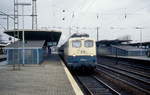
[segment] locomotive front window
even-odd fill
[[[93,41],[91,40],[87,40],[84,42],[84,46],[87,47],[93,47]]]
[[[72,46],[77,48],[81,47],[81,41],[77,40],[73,41],[72,42]]]

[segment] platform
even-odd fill
[[[71,83],[68,78],[60,59],[57,55],[51,55],[42,63],[44,64],[38,65],[37,64],[29,65],[29,64],[22,67],[21,65],[21,71],[14,71],[12,70],[12,66],[7,66],[7,68],[4,68],[0,69],[0,95],[74,95],[76,94],[74,88],[73,88]]]

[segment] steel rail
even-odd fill
[[[82,86],[85,91],[88,92],[89,95],[93,95],[98,94],[99,95],[100,94],[104,95],[102,94],[107,94],[111,95],[109,94],[114,95],[121,95],[121,94],[108,85],[101,80],[97,78],[99,77],[93,76],[87,76],[89,77],[86,76],[85,80],[83,75],[83,78],[79,76],[77,76],[78,81]],[[87,82],[88,77],[89,79]],[[94,82],[94,84],[91,83]]]
[[[110,86],[108,85],[97,77],[95,76],[93,76],[95,79],[104,85],[108,88],[113,92],[117,94],[115,95],[121,95],[121,94]]]
[[[100,72],[110,77],[111,77],[112,80],[116,80],[126,84],[130,86],[143,92],[148,94],[149,95],[150,95],[150,91],[142,88],[134,84],[129,82],[126,80],[124,80],[120,78],[115,76],[116,75],[111,74],[108,72],[100,69],[96,69],[98,73],[99,72]]]
[[[102,65],[98,64],[98,66],[100,66],[104,68],[108,69],[116,73],[129,77],[133,79],[135,79],[139,81],[150,85],[150,82],[147,78],[147,80],[142,77],[137,76],[127,72],[119,70],[120,69],[115,69],[111,67],[105,66],[107,65]]]
[[[119,67],[111,65],[105,64],[103,64],[110,67],[116,69],[130,73],[143,77],[150,79],[150,75],[146,74],[146,75],[139,71],[137,71],[133,69],[131,69],[124,67],[119,66]]]

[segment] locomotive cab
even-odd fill
[[[95,68],[96,66],[95,67],[96,59],[96,50],[95,41],[93,39],[82,37],[84,38],[80,37],[82,38],[70,39],[69,44],[70,44],[68,50],[68,56],[67,58],[68,62],[68,66],[73,69],[77,69],[79,70],[84,69],[88,69],[90,70]]]

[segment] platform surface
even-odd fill
[[[15,71],[12,70],[12,66],[7,66],[7,68],[4,68],[0,69],[0,95],[75,95],[75,93],[69,81],[62,65],[60,62],[60,58],[58,56],[54,55],[53,56],[51,55],[44,61],[42,65],[25,65],[23,68],[22,65],[20,71],[17,70]]]

